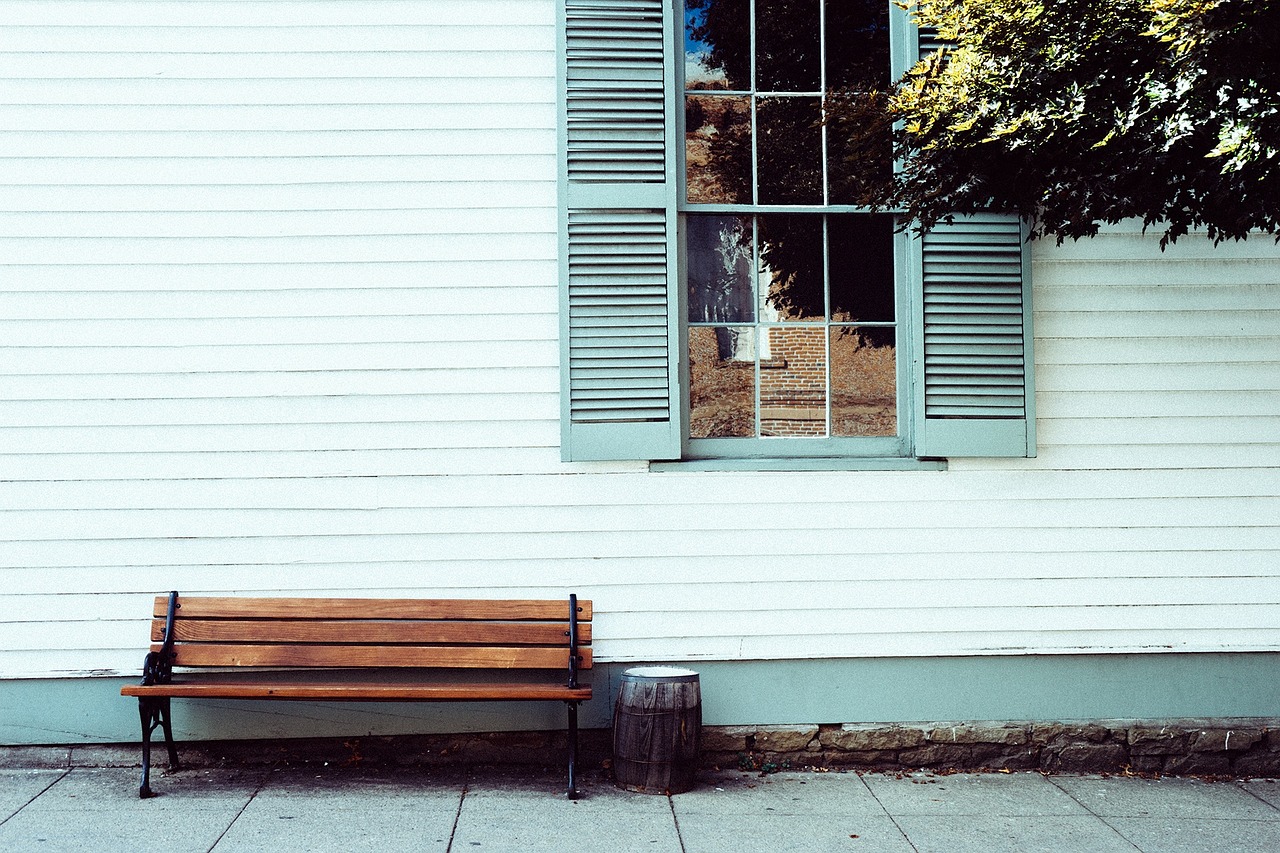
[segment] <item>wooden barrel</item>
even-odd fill
[[[613,765],[615,785],[630,791],[660,794],[685,792],[694,787],[700,746],[701,712],[699,674],[690,670],[672,667],[637,667],[623,672],[613,718]]]

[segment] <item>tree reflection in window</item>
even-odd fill
[[[892,218],[857,212],[873,188],[891,177],[889,124],[883,112],[883,90],[889,78],[889,0],[685,0],[685,228],[688,289],[691,437],[895,435],[896,431],[896,349]],[[753,208],[795,208],[794,214]]]

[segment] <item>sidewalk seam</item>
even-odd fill
[[[676,812],[674,800],[671,794],[667,793],[666,797],[668,802],[668,805],[672,815],[673,823],[676,833],[679,846],[681,853],[687,853],[681,830],[678,816]]]
[[[270,776],[270,772],[262,777],[255,789],[246,801],[208,849],[207,853],[212,853],[221,842],[225,836],[240,818],[248,807],[265,786]]]
[[[868,792],[897,829],[904,839],[915,853],[919,853],[919,849],[914,843],[895,817],[887,808],[879,798],[874,791],[866,782],[861,773],[856,773],[858,780]]]
[[[460,818],[463,807],[470,785],[470,767],[465,774],[453,823],[450,832],[445,853],[451,853],[456,836],[457,829],[460,822]]]

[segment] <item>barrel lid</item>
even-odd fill
[[[675,680],[682,681],[698,679],[698,673],[690,669],[670,666],[643,666],[626,669],[622,674],[624,678],[630,678],[656,680]]]

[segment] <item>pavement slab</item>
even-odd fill
[[[654,853],[679,853],[681,845],[667,796],[640,794],[620,790],[602,778],[587,778],[580,782],[581,799],[569,801],[559,787],[563,774],[489,773],[472,778],[462,802],[451,850],[456,851],[520,851],[526,853],[572,849],[628,853],[633,850]]]
[[[1094,814],[1110,817],[1153,817],[1231,819],[1250,821],[1280,821],[1280,810],[1259,799],[1238,785],[1228,782],[1209,782],[1188,778],[1162,777],[1156,779],[1089,776],[1052,776],[1053,784],[1067,793]]]
[[[1209,851],[1220,851],[1232,853],[1275,853],[1280,850],[1280,823],[1272,821],[1251,821],[1212,819],[1185,819],[1165,817],[1147,818],[1107,818],[1108,822],[1137,848],[1145,853],[1205,853]]]
[[[1006,816],[990,815],[912,815],[895,816],[896,821],[919,853],[1135,853],[1135,847],[1099,818],[1091,815]]]
[[[377,847],[394,850],[447,850],[465,783],[465,775],[459,772],[429,773],[415,769],[357,770],[323,767],[272,772],[216,846],[218,853],[257,851],[273,852],[358,850],[376,840]]]
[[[891,814],[946,816],[964,815],[1014,817],[1088,815],[1086,809],[1039,773],[1025,772],[1004,774],[960,774],[942,775],[927,773],[895,774],[866,774],[863,780],[882,806]]]
[[[847,851],[857,853],[912,853],[914,848],[891,818],[884,814],[835,815],[819,814],[774,814],[756,815],[745,821],[743,814],[721,814],[695,813],[678,816],[678,826],[685,853],[756,853],[761,850],[770,853],[816,853],[820,851]]]
[[[884,815],[884,810],[857,774],[835,773],[790,772],[765,775],[727,771],[700,774],[698,788],[672,797],[673,809],[678,818],[693,814],[786,815]]]

